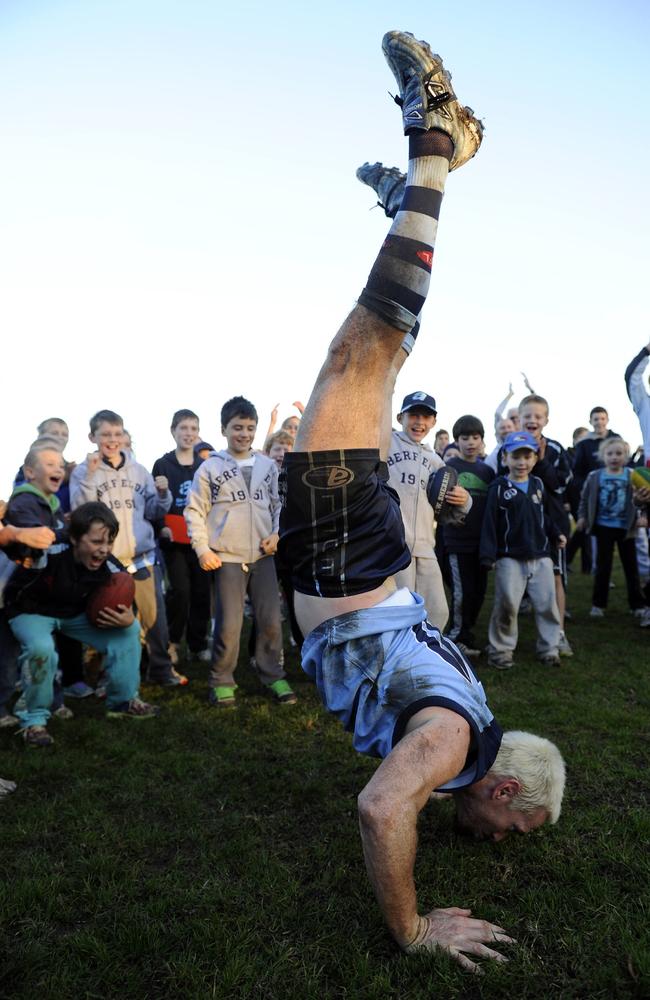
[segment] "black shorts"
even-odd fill
[[[408,566],[411,558],[406,542],[397,493],[388,485],[388,469],[375,448],[310,452],[296,452],[285,455],[280,477],[281,512],[279,554],[289,570],[294,588],[301,593],[323,597],[342,597],[367,592],[377,587],[387,578]]]

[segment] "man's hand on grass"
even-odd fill
[[[465,952],[480,958],[487,958],[503,963],[509,961],[506,957],[488,946],[496,943],[505,944],[517,943],[502,928],[487,921],[471,918],[471,910],[454,907],[443,909],[435,909],[419,919],[419,927],[417,937],[403,949],[409,954],[420,950],[429,951],[441,950],[446,952],[467,971],[480,974],[480,967],[466,956]]]

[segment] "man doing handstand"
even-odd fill
[[[360,829],[368,873],[390,932],[405,951],[442,948],[469,970],[477,967],[464,953],[504,961],[488,944],[512,941],[502,929],[455,907],[418,915],[413,873],[417,841],[417,817],[434,790],[453,793],[460,824],[477,836],[501,841],[510,830],[525,833],[559,817],[564,786],[564,765],[558,749],[548,741],[527,733],[503,733],[487,707],[483,688],[456,647],[427,622],[421,597],[396,587],[392,577],[409,563],[397,497],[388,484],[386,461],[391,431],[392,397],[396,376],[412,347],[428,288],[439,212],[447,174],[475,155],[483,136],[480,122],[458,102],[440,58],[410,34],[392,31],[384,37],[383,50],[396,79],[410,153],[403,201],[359,300],[331,344],[300,425],[294,452],[284,457],[280,552],[292,571],[296,614],[304,635],[303,667],[315,680],[325,706],[352,732],[355,749],[384,759],[359,796]]]

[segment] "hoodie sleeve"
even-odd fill
[[[625,372],[625,382],[627,392],[636,414],[639,415],[645,406],[650,406],[650,398],[645,388],[643,376],[650,357],[647,347],[645,347],[632,359]]]
[[[272,522],[272,533],[278,533],[279,529],[279,520],[281,503],[280,502],[278,486],[279,473],[277,466],[274,462],[271,480],[269,484],[269,506]]]
[[[497,527],[498,505],[498,494],[499,486],[495,482],[488,488],[486,506],[481,527],[481,534],[479,550],[479,558],[482,565],[492,565],[496,561],[497,549]]]
[[[199,558],[210,551],[207,519],[212,506],[209,470],[205,467],[209,464],[205,461],[195,473],[183,513],[184,515],[193,550]]]
[[[71,510],[75,510],[79,506],[84,503],[98,500],[97,489],[95,483],[94,474],[89,475],[87,463],[84,461],[75,467],[71,473],[70,482],[70,500]]]

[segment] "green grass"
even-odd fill
[[[505,728],[528,728],[556,740],[568,760],[568,788],[559,825],[497,845],[468,843],[454,838],[449,803],[433,804],[422,814],[416,876],[421,907],[462,905],[507,928],[518,941],[507,966],[487,965],[483,978],[472,977],[442,957],[400,955],[385,930],[365,874],[356,824],[356,796],[378,763],[354,754],[349,737],[323,712],[290,651],[287,670],[301,698],[298,706],[276,706],[261,694],[242,657],[239,676],[243,696],[233,711],[207,707],[206,667],[192,664],[190,689],[162,693],[145,688],[142,693],[165,706],[157,721],[106,720],[94,699],[74,704],[76,719],[50,724],[57,743],[49,750],[28,750],[7,731],[0,733],[0,775],[18,780],[19,790],[0,805],[3,871],[0,886],[0,998],[364,998],[605,998],[650,996],[648,933],[648,783],[650,630],[641,630],[627,612],[620,576],[605,620],[589,621],[589,579],[571,576],[569,635],[577,653],[558,670],[543,670],[534,658],[531,621],[523,617],[517,669],[505,674],[479,668],[494,713]]]

